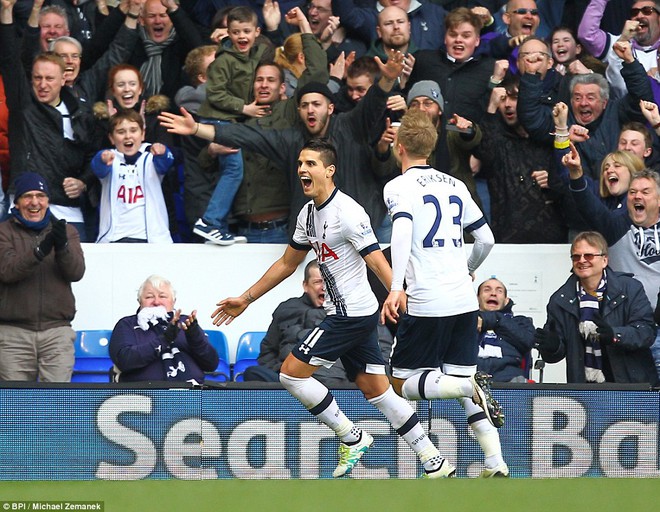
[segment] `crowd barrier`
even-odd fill
[[[197,388],[150,385],[48,384],[3,384],[0,388],[0,480],[27,480],[248,479],[305,479],[330,478],[337,461],[337,440],[333,433],[314,419],[301,405],[276,383],[253,386],[232,383],[205,388]],[[503,452],[513,478],[582,477],[658,477],[658,426],[660,403],[658,391],[636,386],[520,385],[500,386],[493,391],[506,413],[506,424],[500,431]],[[332,392],[348,416],[374,436],[376,442],[350,475],[354,479],[418,478],[421,470],[414,455],[375,408],[368,404],[357,389],[337,389]],[[416,402],[418,415],[442,453],[457,465],[457,477],[475,477],[481,472],[483,456],[457,401]]]

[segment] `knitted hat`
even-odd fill
[[[407,105],[410,106],[410,104],[415,98],[422,97],[427,97],[436,102],[439,106],[441,111],[444,110],[444,100],[439,85],[434,81],[428,80],[424,80],[415,83],[410,90],[407,96]]]
[[[331,103],[335,103],[335,99],[333,94],[330,90],[325,84],[318,82],[310,82],[305,85],[301,88],[297,90],[296,95],[296,99],[298,106],[300,103],[302,98],[305,94],[312,93],[317,93],[322,95],[326,97]]]
[[[17,202],[20,197],[24,194],[31,191],[39,191],[43,192],[47,195],[49,195],[48,185],[45,179],[37,173],[27,172],[18,176],[15,181],[15,189],[14,202]]]

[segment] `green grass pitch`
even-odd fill
[[[402,480],[261,480],[257,481],[235,480],[196,481],[158,480],[119,482],[94,481],[40,482],[0,482],[0,510],[11,510],[5,503],[13,500],[84,501],[103,501],[105,512],[196,512],[217,511],[356,512],[462,511],[493,512],[570,512],[574,511],[621,512],[644,512],[657,510],[660,497],[660,481],[656,479],[632,479],[581,478],[577,479],[501,479],[494,480],[458,479],[428,481]]]

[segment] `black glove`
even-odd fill
[[[184,332],[187,340],[190,342],[191,340],[198,339],[204,335],[203,331],[199,325],[196,317],[190,324]]]
[[[41,261],[52,251],[54,244],[54,239],[52,233],[48,233],[34,250],[34,253],[38,260]]]
[[[599,315],[596,315],[593,319],[594,324],[597,326],[597,332],[601,345],[615,343],[615,336],[613,328]]]
[[[51,231],[54,241],[54,246],[56,250],[60,250],[66,247],[68,243],[68,239],[66,231],[66,222],[65,218],[52,223],[52,231]]]
[[[175,340],[178,334],[179,330],[179,326],[170,322],[165,323],[167,324],[161,326],[163,336],[167,344],[171,346]]]
[[[550,353],[555,353],[559,350],[560,342],[560,338],[558,334],[552,331],[541,328],[537,328],[534,336],[535,340],[535,346],[540,350]]]

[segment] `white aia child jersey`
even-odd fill
[[[354,200],[336,188],[329,199],[317,209],[312,200],[302,208],[298,216],[293,241],[301,246],[307,247],[311,245],[315,252],[321,273],[324,279],[326,288],[325,311],[330,315],[334,314],[352,317],[359,317],[371,315],[378,310],[378,302],[370,287],[367,277],[366,265],[360,253],[362,251],[369,252],[380,249],[366,211]]]
[[[478,303],[467,264],[468,255],[464,246],[463,228],[484,223],[483,214],[472,198],[465,184],[458,179],[427,166],[415,166],[386,184],[384,188],[384,199],[393,222],[393,240],[398,218],[412,219],[412,235],[410,256],[405,269],[405,273],[408,313],[414,316],[426,317],[435,316],[448,316],[478,310]],[[392,251],[393,263],[396,267],[396,248],[393,244]]]

